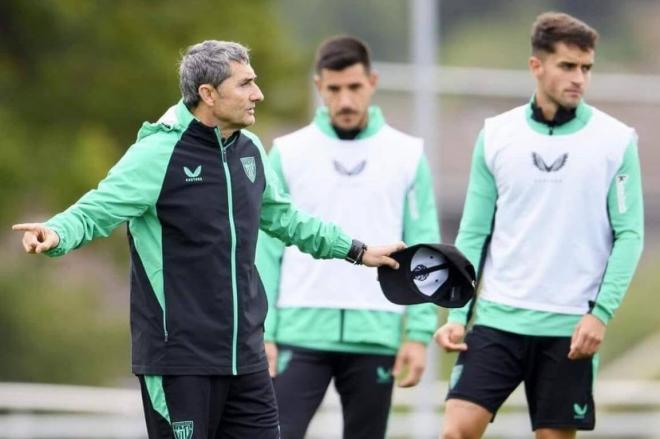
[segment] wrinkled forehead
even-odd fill
[[[254,79],[256,78],[256,74],[254,70],[250,64],[234,61],[230,61],[230,78],[235,80]]]

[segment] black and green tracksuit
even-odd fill
[[[97,188],[87,193],[73,206],[45,223],[60,236],[60,244],[48,254],[55,256],[64,254],[99,236],[106,236],[120,224],[127,221],[131,260],[131,316],[133,373],[143,375],[238,375],[250,373],[267,368],[263,343],[263,325],[267,309],[266,296],[254,263],[257,234],[259,229],[318,258],[343,258],[347,253],[352,240],[338,228],[297,211],[280,189],[259,139],[244,129],[223,140],[218,129],[205,126],[180,102],[169,110],[157,123],[144,123],[137,139]]]

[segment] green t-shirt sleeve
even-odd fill
[[[607,207],[613,234],[613,244],[607,265],[592,314],[607,324],[621,303],[635,271],[643,248],[644,226],[643,200],[640,168],[637,145],[635,139],[627,147],[620,167],[614,177],[608,193]]]
[[[334,224],[324,222],[295,208],[292,203],[289,196],[284,192],[259,139],[253,134],[247,131],[242,131],[251,138],[260,150],[266,181],[266,185],[263,195],[260,228],[269,235],[282,241],[287,245],[296,245],[301,251],[310,254],[317,259],[346,258],[351,245],[351,238],[340,228]]]
[[[408,246],[420,243],[441,243],[438,218],[433,187],[433,183],[429,164],[424,154],[420,159],[413,183],[407,192],[404,207],[403,240]],[[406,307],[406,318],[405,335],[406,340],[425,343],[429,342],[437,326],[437,307],[432,304],[420,304]]]
[[[483,129],[478,136],[474,150],[467,192],[463,213],[456,242],[457,247],[470,261],[477,271],[480,265],[482,256],[492,231],[497,199],[497,188],[494,176],[486,164],[484,152],[484,134]],[[447,321],[456,323],[467,324],[467,315],[472,302],[468,302],[464,307],[450,310]]]
[[[144,138],[130,147],[124,155],[111,169],[107,175],[96,188],[83,195],[76,203],[63,212],[54,216],[46,222],[46,226],[52,229],[59,235],[60,241],[57,247],[45,253],[50,256],[59,256],[67,253],[98,237],[106,237],[120,224],[143,214],[145,210],[154,205],[160,192],[167,164],[172,148],[162,148],[164,143],[174,144],[168,133],[159,133]]]
[[[260,230],[257,244],[256,255],[256,265],[264,286],[268,300],[268,311],[265,322],[265,332],[264,337],[266,341],[275,341],[275,338],[277,329],[278,315],[276,304],[279,292],[279,287],[282,259],[285,247],[285,244],[281,241],[268,235],[264,232]],[[288,189],[282,171],[279,151],[276,147],[272,147],[269,156],[271,165],[275,175],[278,180],[283,191],[288,194]]]

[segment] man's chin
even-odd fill
[[[563,100],[563,102],[560,102],[561,106],[569,110],[574,109],[578,106],[582,99],[582,98],[581,94],[580,96],[571,97]]]
[[[335,121],[331,121],[332,125],[342,130],[349,131],[360,129],[360,126],[359,121],[351,121],[333,120]]]

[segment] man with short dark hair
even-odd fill
[[[274,239],[262,235],[258,242],[257,264],[269,296],[269,311],[265,329],[266,348],[275,385],[283,439],[302,439],[332,379],[341,397],[344,422],[344,439],[377,439],[385,436],[394,378],[402,388],[417,385],[425,366],[426,345],[430,340],[437,322],[435,306],[429,304],[404,307],[390,303],[383,297],[374,272],[347,269],[340,264],[321,264]],[[362,41],[351,37],[334,37],[322,43],[317,52],[315,83],[324,103],[310,125],[275,140],[270,156],[281,183],[297,205],[309,212],[332,220],[350,232],[379,243],[402,239],[407,243],[437,243],[440,239],[430,172],[421,140],[398,131],[387,124],[379,108],[370,105],[377,83],[377,75],[371,68],[368,48]],[[358,217],[353,212],[365,212]]]
[[[487,120],[476,143],[466,201],[456,244],[477,268],[483,263],[474,324],[463,341],[471,305],[449,312],[448,322],[435,333],[437,342],[448,351],[461,351],[451,374],[441,438],[479,439],[503,402],[520,383],[524,381],[532,426],[538,439],[574,439],[577,430],[593,430],[596,421],[592,389],[598,357],[607,324],[622,301],[641,254],[643,239],[643,206],[636,131],[586,103],[582,98],[590,80],[597,34],[590,26],[564,13],[544,13],[537,18],[532,30],[529,67],[537,85],[531,102]]]
[[[100,184],[68,209],[44,223],[14,225],[14,230],[24,231],[23,244],[26,252],[60,256],[98,237],[105,236],[126,221],[131,255],[131,319],[133,371],[140,381],[149,437],[167,439],[279,439],[277,408],[264,350],[263,325],[267,308],[265,295],[254,262],[258,229],[319,258],[345,258],[355,264],[397,266],[388,254],[404,245],[369,247],[351,238],[338,227],[297,211],[282,191],[257,136],[244,129],[255,122],[255,105],[263,99],[245,47],[233,42],[207,41],[189,47],[180,63],[181,102],[171,108],[155,123],[145,123],[138,133],[138,138]],[[357,216],[366,214],[362,209],[351,213]]]

